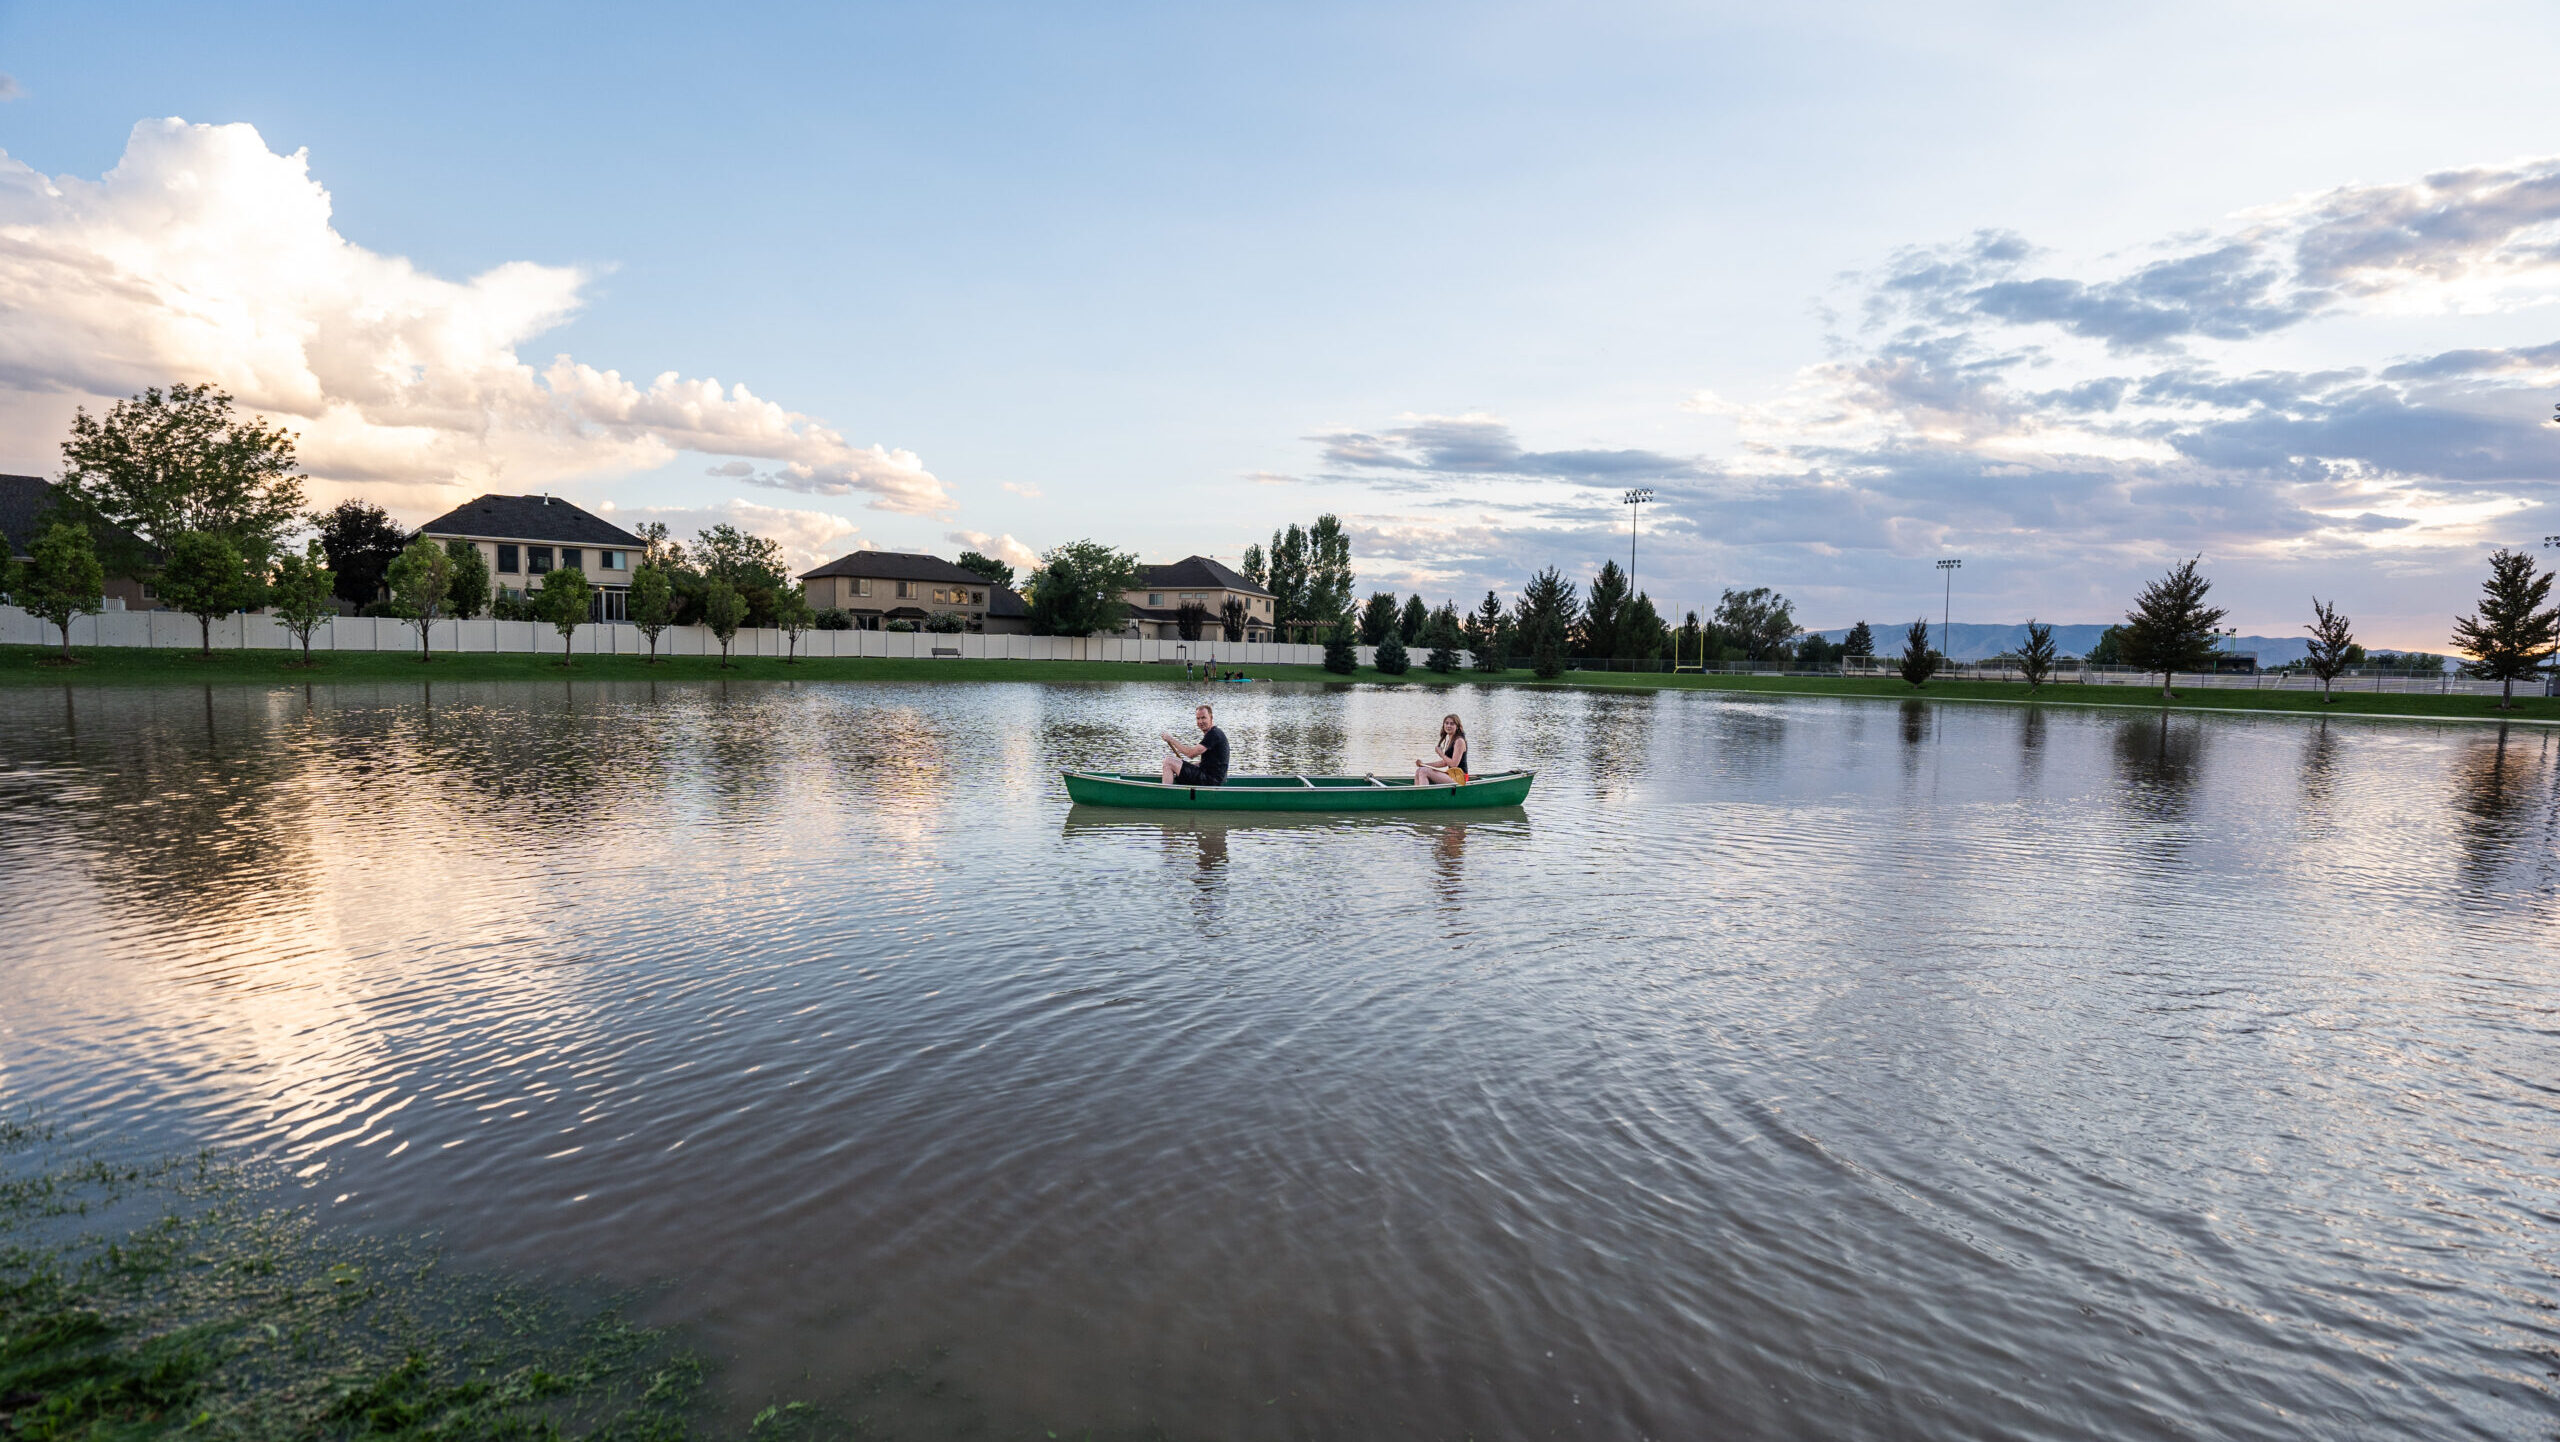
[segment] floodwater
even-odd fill
[[[350,1225],[433,1231],[466,1259],[654,1288],[652,1308],[720,1357],[733,1406],[799,1395],[859,1410],[895,1367],[934,1374],[893,1420],[908,1434],[1340,1438],[2549,1436],[2560,1382],[2560,737],[2541,729],[1673,695],[1457,691],[1482,763],[1540,770],[1528,807],[1466,820],[1212,820],[1070,808],[1059,767],[1148,767],[1195,698],[1183,685],[525,685],[0,693],[0,1099],[169,1144],[214,1141],[280,1161]],[[1408,688],[1214,687],[1242,770],[1399,771],[1453,698]]]

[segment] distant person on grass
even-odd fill
[[[1414,777],[1415,785],[1465,785],[1470,778],[1467,770],[1468,744],[1462,722],[1454,712],[1444,717],[1432,757],[1417,759]]]
[[[1195,710],[1195,724],[1200,734],[1199,745],[1178,740],[1172,732],[1162,733],[1164,742],[1175,755],[1164,758],[1160,769],[1163,785],[1222,786],[1227,778],[1229,759],[1229,745],[1223,731],[1216,726],[1212,707],[1203,703]]]

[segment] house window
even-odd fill
[[[628,569],[628,552],[615,550],[599,551],[599,569],[618,571]]]
[[[496,570],[502,574],[516,574],[520,572],[519,557],[519,547],[514,544],[502,544],[496,546]]]
[[[1155,592],[1149,592],[1148,605],[1151,607],[1161,607],[1162,603],[1162,594]]]
[[[914,597],[914,583],[902,580],[896,583],[896,597],[900,599],[910,599]]]
[[[591,600],[591,619],[598,622],[619,622],[628,620],[628,590],[620,587],[606,587],[595,590]]]
[[[983,590],[974,590],[969,593],[969,604],[978,605],[986,605],[987,595]]]
[[[562,548],[560,565],[563,570],[583,570],[582,552],[580,548]]]
[[[528,546],[527,550],[528,558],[528,572],[532,574],[542,574],[554,569],[554,557],[553,548],[548,546]]]
[[[872,593],[870,578],[851,578],[850,583],[850,594],[859,597],[869,597]]]

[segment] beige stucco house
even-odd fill
[[[555,569],[580,569],[595,592],[592,614],[599,621],[626,621],[631,578],[646,545],[639,537],[560,498],[544,495],[516,496],[491,494],[481,496],[424,524],[419,533],[440,541],[459,539],[475,544],[491,568],[493,593],[522,596],[541,587],[542,576]]]
[[[1122,594],[1129,605],[1130,634],[1143,639],[1178,639],[1180,612],[1184,603],[1199,604],[1207,613],[1201,636],[1205,639],[1222,639],[1224,606],[1232,598],[1244,606],[1245,640],[1259,642],[1274,639],[1273,593],[1215,559],[1195,555],[1171,564],[1140,566],[1138,587]]]
[[[892,621],[923,622],[936,614],[959,613],[969,631],[985,632],[998,586],[952,563],[931,555],[882,551],[856,551],[801,575],[809,603],[815,609],[838,608],[852,617],[856,629],[875,630]]]

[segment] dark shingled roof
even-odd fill
[[[1028,618],[1029,612],[1026,599],[1010,587],[993,585],[987,613],[990,617],[1003,618]]]
[[[985,578],[932,555],[883,551],[857,551],[800,575],[802,580],[841,576],[867,578],[968,584],[982,587],[988,584]]]
[[[1224,589],[1258,595],[1273,594],[1240,573],[1211,558],[1195,555],[1178,562],[1162,565],[1143,565],[1138,568],[1137,589],[1159,590],[1172,589]]]
[[[442,537],[469,537],[641,549],[646,544],[637,536],[558,497],[486,494],[445,513],[419,528],[423,534]]]
[[[0,542],[5,542],[5,554],[26,558],[35,539],[38,520],[53,503],[56,492],[54,484],[39,476],[0,475]],[[129,541],[139,544],[129,533],[118,531]]]

